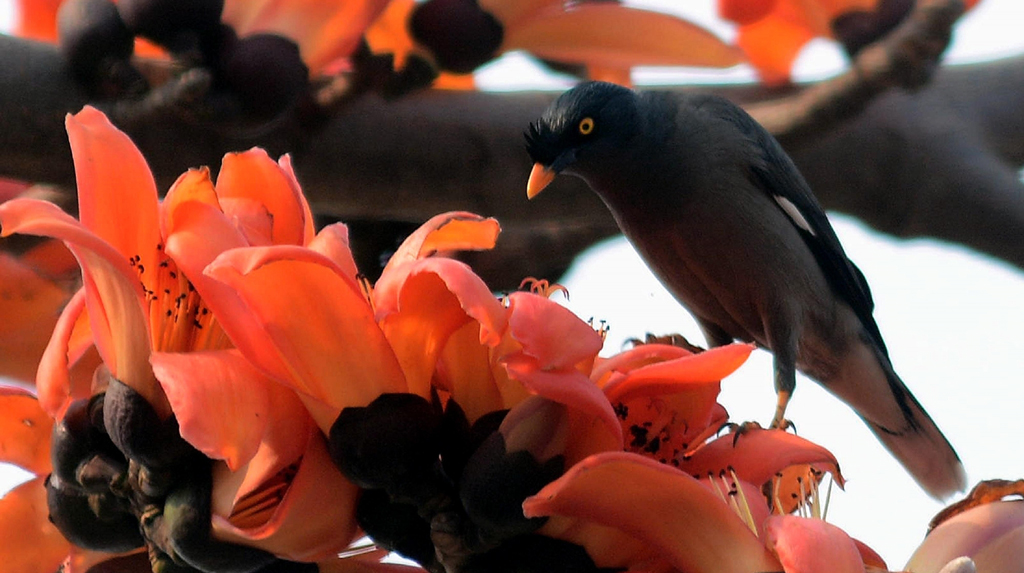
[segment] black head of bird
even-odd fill
[[[737,339],[755,343],[773,353],[775,386],[779,397],[772,426],[782,425],[798,368],[850,405],[925,489],[934,496],[945,496],[964,487],[965,475],[956,453],[892,367],[885,344],[873,317],[873,302],[865,277],[847,257],[826,216],[798,169],[772,136],[739,107],[717,96],[668,92],[638,92],[608,83],[588,82],[561,95],[526,133],[527,150],[535,163],[526,190],[530,198],[541,192],[560,172],[580,177],[604,200],[625,235],[661,282],[695,317],[710,345],[719,346]]]
[[[584,177],[600,169],[602,160],[625,150],[638,132],[639,115],[635,103],[635,92],[611,83],[591,82],[569,91],[560,96],[539,121],[531,124],[526,135],[528,151],[536,164],[528,182],[528,197],[532,198],[546,187],[561,172]]]

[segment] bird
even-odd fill
[[[609,208],[623,234],[669,292],[695,317],[711,348],[741,340],[771,351],[777,400],[772,427],[786,427],[785,412],[796,383],[798,369],[853,408],[880,441],[929,495],[941,499],[963,490],[967,479],[962,463],[950,443],[895,371],[873,314],[874,302],[864,275],[848,258],[826,215],[800,172],[775,138],[740,107],[717,95],[666,91],[639,91],[606,82],[585,82],[561,94],[525,133],[527,152],[534,163],[526,188],[531,200],[560,173],[582,178]]]

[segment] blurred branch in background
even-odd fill
[[[63,127],[63,116],[90,101],[108,112],[150,158],[161,190],[188,166],[218,165],[224,152],[260,145],[273,154],[292,153],[300,179],[318,215],[353,223],[353,242],[365,261],[375,261],[411,225],[447,209],[467,209],[500,219],[505,229],[497,250],[472,262],[494,287],[514,288],[522,276],[558,277],[583,248],[619,232],[604,207],[577,179],[559,178],[561,189],[528,205],[523,190],[530,166],[522,144],[522,131],[557,94],[429,90],[389,99],[369,90],[326,110],[307,98],[273,121],[256,127],[204,120],[189,107],[205,85],[200,67],[150,92],[146,106],[124,101],[95,102],[75,83],[53,45],[0,36],[0,175],[74,188],[73,172]],[[1024,55],[993,62],[935,68],[961,7],[960,1],[922,1],[901,26],[875,43],[859,51],[848,73],[802,89],[755,86],[705,87],[741,103],[776,132],[826,207],[857,216],[878,230],[899,237],[931,237],[962,244],[1024,269],[1024,198],[1017,171],[1024,158],[1024,121],[1019,114],[1024,96]],[[889,86],[920,87],[908,92]],[[684,85],[664,89],[698,89]]]

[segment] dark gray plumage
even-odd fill
[[[965,474],[957,454],[892,368],[883,339],[872,316],[873,300],[863,275],[846,256],[825,215],[802,176],[774,138],[741,109],[723,98],[708,95],[634,91],[608,83],[587,82],[561,95],[527,133],[527,149],[536,164],[528,185],[528,196],[534,197],[560,172],[582,177],[607,204],[625,235],[669,291],[694,314],[712,347],[740,339],[772,350],[779,403],[773,424],[781,424],[798,368],[854,408],[880,440],[931,495],[941,498],[965,487]]]

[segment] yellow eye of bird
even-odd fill
[[[578,128],[580,133],[584,135],[588,135],[593,131],[594,127],[594,120],[589,117],[584,117],[580,122]]]

